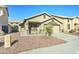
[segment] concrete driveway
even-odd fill
[[[79,37],[77,36],[67,34],[61,33],[54,33],[52,36],[62,39],[68,42],[64,43],[66,44],[62,44],[54,46],[42,48],[35,49],[28,51],[21,52],[21,53],[26,54],[48,54],[48,53],[52,54],[50,53],[55,54],[78,54],[79,52]]]

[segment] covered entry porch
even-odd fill
[[[41,22],[39,22],[29,21],[28,24],[28,30],[29,34],[37,34],[38,32],[38,28],[41,24]]]

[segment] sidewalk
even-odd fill
[[[67,41],[67,43],[54,46],[42,48],[34,49],[29,51],[21,52],[22,55],[22,53],[25,54],[33,54],[31,53],[38,54],[45,54],[49,53],[60,54],[71,54],[75,53],[75,54],[79,53],[79,37],[77,36],[67,34],[61,33],[56,33],[52,35],[56,37]]]

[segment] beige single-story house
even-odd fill
[[[39,33],[40,31],[44,32],[44,26],[47,24],[52,23],[53,29],[52,29],[54,33],[59,32],[64,32],[75,31],[75,32],[79,31],[79,18],[77,17],[72,17],[60,16],[54,15],[50,15],[46,13],[41,13],[43,14],[40,14],[30,17],[26,19],[24,19],[24,21],[20,24],[19,25],[19,32],[21,32],[34,33],[32,32],[36,33],[34,32]]]
[[[6,6],[0,6],[0,34],[7,33],[9,32],[8,25],[8,17],[9,15],[8,10]]]

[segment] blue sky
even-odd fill
[[[10,5],[8,6],[9,16],[9,20],[15,21],[13,20],[19,20],[17,21],[22,20],[20,21],[24,20],[24,18],[30,17],[30,16],[41,13],[46,12],[49,14],[52,14],[53,16],[53,14],[67,16],[79,16],[79,5]]]

